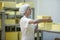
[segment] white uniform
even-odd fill
[[[30,24],[28,23],[31,19],[28,18],[24,16],[24,17],[21,18],[20,23],[21,30],[22,34],[22,40],[34,40],[34,28],[35,28],[33,24]]]

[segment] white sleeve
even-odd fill
[[[29,21],[32,19],[26,19],[24,20],[25,28],[28,28],[29,26]]]

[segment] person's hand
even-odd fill
[[[48,19],[47,22],[53,22],[53,20],[52,19]]]
[[[52,19],[42,19],[42,22],[52,22]]]

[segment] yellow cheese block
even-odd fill
[[[21,5],[26,4],[30,4],[31,6],[29,7],[34,8],[34,3],[32,2],[22,2],[17,4],[16,3],[16,7],[18,7],[18,9]]]
[[[16,15],[20,15],[20,12],[18,11],[17,10]]]
[[[15,12],[13,11],[6,11],[6,14],[13,15],[15,15]],[[18,11],[17,10],[16,15],[20,15],[20,12]]]
[[[48,23],[48,22],[44,24],[45,30],[51,30],[52,28],[52,22]]]
[[[12,2],[4,1],[0,1],[0,9],[5,8],[3,7],[7,7],[10,8],[8,7],[12,8],[16,7],[16,2]]]
[[[37,19],[42,19],[42,16],[37,16]]]
[[[15,15],[14,11],[6,11],[6,14],[11,15]]]
[[[5,1],[7,2],[3,2],[3,7],[9,7],[7,8],[11,7],[9,8],[13,7],[12,8],[16,7],[16,2],[9,2]]]
[[[17,39],[21,40],[21,32],[6,32],[6,40],[19,40]]]
[[[38,25],[38,29],[43,30],[44,30],[45,26],[44,28],[44,23],[39,23]]]
[[[43,22],[38,24],[38,29],[43,30],[51,30],[52,24],[52,22]],[[51,20],[51,16],[37,16],[37,19],[46,19],[50,18]]]
[[[37,19],[46,19],[51,18],[51,16],[37,16]]]
[[[6,40],[18,40],[18,32],[6,32]]]
[[[15,19],[6,19],[5,22],[7,24],[15,24]]]
[[[52,29],[50,30],[55,31],[60,31],[60,24],[53,24],[52,27]]]
[[[5,19],[5,24],[15,24],[15,19]],[[1,18],[0,20],[0,29],[1,27]]]
[[[43,30],[51,30],[52,26],[52,23],[41,23],[39,24],[38,25],[38,29]]]

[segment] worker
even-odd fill
[[[29,4],[25,4],[21,6],[20,5],[19,11],[21,15],[23,15],[22,19],[21,17],[19,24],[20,22],[20,26],[22,34],[22,40],[34,40],[34,29],[36,28],[33,26],[41,22],[45,22],[48,21],[49,22],[53,20],[49,19],[42,19],[34,20],[29,18],[29,17],[31,13],[31,9]]]

